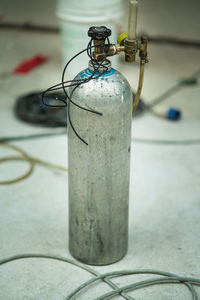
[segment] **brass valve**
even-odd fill
[[[124,52],[125,56],[125,61],[130,62],[134,62],[136,57],[137,52],[139,51],[140,63],[140,72],[138,86],[136,95],[133,104],[132,111],[132,115],[134,115],[136,109],[139,102],[141,92],[143,83],[144,71],[144,65],[148,62],[147,55],[147,37],[142,36],[140,42],[136,37],[137,14],[138,4],[138,0],[129,0],[129,14],[128,29],[128,33],[122,33],[118,38],[118,42],[115,44],[109,44],[109,38],[107,37],[111,35],[111,30],[107,29],[105,26],[95,27],[94,26],[89,29],[88,34],[92,39],[94,44],[94,50],[92,54],[95,61],[105,61],[106,57],[115,55]],[[106,39],[108,42],[108,44],[105,43]]]
[[[136,39],[137,40],[132,40],[128,39],[128,34],[126,33],[122,33],[118,38],[118,43],[116,44],[105,44],[105,39],[107,38],[101,39],[94,39],[94,45],[95,47],[93,53],[93,58],[97,61],[102,61],[106,59],[106,57],[112,56],[120,53],[123,52],[125,53],[125,61],[130,62],[134,62],[135,60],[136,55],[139,49],[139,55],[141,60],[143,60],[145,64],[146,63],[148,62],[147,55],[147,40],[143,35],[141,38],[141,42],[140,42]]]
[[[113,45],[106,45],[105,42],[107,38],[111,35],[111,30],[104,26],[93,26],[89,28],[88,32],[88,36],[92,38],[93,40],[94,45],[95,49],[93,53],[93,58],[97,61],[101,61],[105,60],[107,56],[111,56],[115,54],[116,54],[115,47],[114,49]]]
[[[89,28],[88,35],[93,39],[94,45],[93,58],[97,61],[102,61],[106,59],[106,57],[115,55],[124,52],[125,54],[125,61],[130,62],[134,62],[137,52],[139,52],[140,59],[142,63],[148,63],[147,56],[147,40],[145,37],[141,37],[140,43],[136,37],[137,14],[138,6],[138,0],[129,0],[129,14],[128,29],[128,33],[122,33],[118,38],[118,44],[105,44],[106,39],[109,42],[108,38],[111,34],[111,30],[104,26],[93,26]]]

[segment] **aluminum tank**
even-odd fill
[[[100,116],[83,110],[71,104],[70,113],[73,124],[78,134],[88,143],[87,147],[74,133],[71,127],[68,125],[68,157],[69,179],[69,248],[72,255],[77,259],[87,264],[98,265],[104,265],[113,263],[119,260],[126,254],[128,239],[128,222],[129,188],[130,161],[132,106],[132,93],[129,83],[121,73],[111,67],[109,63],[107,72],[100,77],[79,86],[73,94],[72,100],[81,106],[101,112],[104,115]],[[89,68],[79,73],[74,79],[81,79],[90,77],[94,68],[89,62]]]

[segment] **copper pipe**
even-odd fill
[[[141,60],[140,63],[140,70],[139,79],[137,91],[136,96],[135,96],[132,108],[132,116],[133,116],[135,112],[139,102],[140,97],[143,84],[144,72],[144,64],[145,64],[144,60]]]

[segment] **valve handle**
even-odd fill
[[[95,40],[104,40],[109,36],[111,35],[111,30],[105,26],[93,26],[89,28],[88,32],[88,36],[94,39]]]

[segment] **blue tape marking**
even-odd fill
[[[93,74],[88,68],[84,70],[82,74],[80,74],[80,77],[83,78],[89,77]],[[115,69],[111,68],[111,70],[106,72],[99,77],[102,78],[108,77],[114,74],[115,73]],[[96,77],[100,75],[101,74],[100,72],[96,72],[94,75],[94,77]]]

